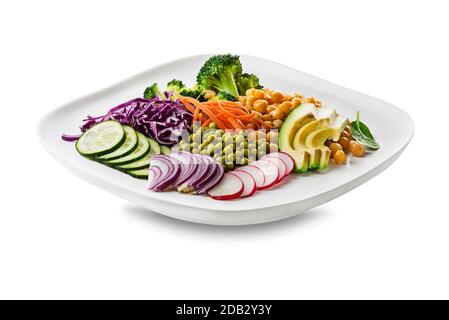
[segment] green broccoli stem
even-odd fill
[[[239,95],[238,89],[235,82],[233,75],[228,73],[222,76],[219,76],[220,81],[220,85],[224,87],[222,88],[216,88],[220,91],[225,91],[234,96],[234,97],[238,97]]]

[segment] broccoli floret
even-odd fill
[[[196,99],[200,101],[205,101],[203,92],[202,88],[197,85],[196,84],[193,88],[189,88],[185,87],[178,93],[181,95],[187,97],[191,97]]]
[[[220,91],[217,96],[216,98],[219,100],[223,100],[232,101],[234,102],[237,101],[237,98],[227,92],[223,91]]]
[[[253,88],[260,89],[264,87],[260,85],[259,78],[255,75],[253,74],[243,73],[236,81],[238,89],[240,95],[245,95],[247,90]]]
[[[172,92],[179,92],[185,88],[185,86],[183,82],[180,80],[174,79],[169,82],[168,81],[167,87],[167,91]]]
[[[165,100],[165,95],[160,91],[157,83],[153,83],[153,84],[145,89],[143,96],[145,99],[149,99],[153,98],[157,96],[160,98]]]
[[[228,54],[223,55],[217,55],[213,56],[207,60],[199,71],[197,78],[197,84],[205,90],[210,89],[216,92],[224,91],[235,97],[237,97],[239,93],[236,84],[236,79],[240,77],[242,73],[242,67],[239,56]]]

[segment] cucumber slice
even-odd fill
[[[150,138],[148,138],[149,142],[151,146],[152,152],[154,154],[161,154],[161,147],[158,143],[158,142]]]
[[[169,147],[165,146],[160,146],[162,154],[166,155],[170,155],[171,151],[171,149]]]
[[[123,124],[123,128],[125,132],[126,136],[124,143],[117,149],[114,151],[110,153],[97,157],[96,161],[97,160],[102,161],[107,161],[117,159],[125,156],[131,153],[137,148],[138,144],[138,140],[136,131],[131,127]]]
[[[147,155],[150,151],[150,144],[148,138],[147,138],[142,134],[139,131],[137,134],[139,142],[137,148],[130,154],[126,156],[114,160],[106,161],[102,162],[106,164],[115,167],[131,163],[141,159]]]
[[[141,159],[131,163],[119,166],[116,166],[116,168],[120,170],[127,171],[138,170],[148,168],[150,164],[150,159],[152,154],[151,150],[145,157]]]
[[[125,132],[121,124],[115,121],[110,120],[98,124],[86,131],[78,140],[76,144],[76,148],[79,153],[84,156],[89,157],[101,156],[102,155],[113,152],[121,146],[125,140],[126,136]]]
[[[144,179],[148,179],[149,172],[149,168],[145,168],[147,169],[135,170],[131,171],[127,171],[126,173],[135,178]]]

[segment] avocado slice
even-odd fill
[[[310,155],[306,148],[294,148],[293,143],[294,138],[298,130],[308,123],[314,120],[313,113],[313,108],[316,107],[312,104],[302,104],[293,110],[288,116],[281,128],[278,140],[280,150],[289,154],[292,156],[295,162],[295,172],[305,172],[308,170]]]
[[[327,168],[330,156],[330,150],[324,144],[325,140],[331,139],[337,141],[348,122],[347,118],[338,115],[335,108],[324,107],[316,108],[314,104],[305,103],[301,105],[292,111],[284,122],[279,134],[279,147],[281,151],[288,153],[292,156],[295,161],[295,172],[305,172],[310,169],[316,169],[323,170]]]
[[[308,168],[313,170],[319,168],[320,160],[321,156],[321,152],[320,148],[310,147],[306,146],[306,140],[309,135],[313,132],[327,126],[327,122],[326,118],[321,120],[314,120],[306,124],[301,128],[297,132],[295,136],[293,141],[293,145],[294,149],[298,150],[299,149],[304,148],[308,151],[310,155],[309,164]]]

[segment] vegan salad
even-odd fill
[[[87,116],[82,122],[80,135],[61,135],[64,141],[75,142],[75,147],[79,154],[136,178],[148,180],[148,190],[155,192],[174,190],[184,193],[205,195],[218,200],[229,200],[251,196],[258,190],[273,188],[293,172],[299,174],[314,170],[325,171],[331,161],[338,165],[346,164],[347,156],[363,157],[367,150],[378,150],[379,146],[367,125],[360,121],[359,111],[354,122],[338,113],[335,107],[327,106],[314,97],[305,97],[299,92],[292,94],[262,86],[258,77],[252,73],[244,73],[239,56],[225,54],[213,56],[207,60],[197,73],[195,86],[187,87],[182,80],[174,79],[168,82],[163,92],[158,83],[153,83],[144,90],[143,95],[112,108],[101,116]]]

